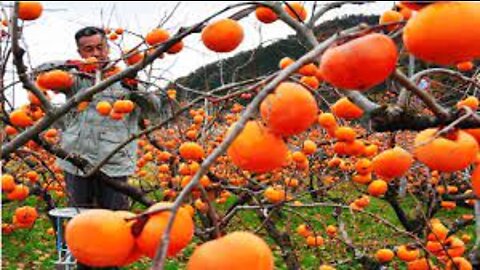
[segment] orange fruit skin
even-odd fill
[[[243,29],[237,21],[230,19],[221,19],[208,25],[203,29],[201,37],[204,44],[207,48],[213,51],[218,52],[230,52],[237,48],[243,40],[244,36]]]
[[[472,136],[478,141],[476,142],[480,144],[480,128],[475,128],[473,129],[466,129],[462,131],[464,131],[471,135]]]
[[[465,132],[459,131],[456,139],[454,140],[440,136],[440,137],[433,139],[438,129],[428,129],[417,134],[414,142],[415,148],[413,152],[416,158],[433,170],[437,170],[441,172],[454,172],[465,168],[475,161],[477,153],[479,149],[476,140],[472,136]]]
[[[269,95],[262,103],[260,107],[261,115],[267,126],[274,134],[281,136],[289,136],[303,132],[311,126],[317,118],[318,108],[316,101],[312,94],[302,86],[298,84],[289,82],[279,84],[274,93]]]
[[[329,113],[321,113],[318,117],[318,123],[324,128],[329,128],[336,129],[337,123],[337,122],[333,114]]]
[[[32,119],[24,110],[18,109],[14,111],[9,115],[9,119],[12,124],[17,127],[21,127],[24,128],[32,125],[33,124],[33,120]]]
[[[192,255],[187,265],[187,270],[238,270],[242,270],[246,269],[253,270],[270,270],[274,269],[274,262],[272,252],[264,240],[249,232],[233,232],[221,238],[207,242],[197,248]]]
[[[479,101],[476,97],[472,96],[470,96],[458,102],[456,106],[458,110],[462,108],[462,106],[466,106],[475,111],[478,109],[479,105]]]
[[[451,260],[448,260],[446,267],[446,270],[453,270],[457,269],[458,270],[472,270],[473,268],[473,267],[469,261],[462,257],[456,257]]]
[[[297,2],[291,2],[290,1],[289,6],[285,5],[284,8],[288,15],[292,17],[293,19],[298,20],[299,17],[301,21],[305,21],[305,20],[307,17],[307,12],[305,8],[301,3]]]
[[[380,17],[379,22],[381,24],[385,24],[397,22],[401,21],[404,19],[402,13],[395,11],[391,10],[387,10],[389,11],[385,11]],[[390,31],[394,30],[400,26],[396,25],[391,25],[386,28]]]
[[[134,65],[142,61],[144,57],[145,56],[141,53],[135,50],[131,50],[129,51],[125,51],[124,54],[126,58],[124,60],[127,65]]]
[[[465,61],[457,64],[457,66],[456,66],[458,70],[464,72],[471,71],[474,67],[474,63],[471,61]]]
[[[203,148],[198,144],[194,142],[184,142],[179,148],[179,152],[181,156],[182,157],[187,160],[199,160],[203,158],[205,154]]]
[[[109,116],[112,109],[112,107],[109,102],[105,101],[101,101],[97,103],[96,109],[98,113],[104,116]]]
[[[397,257],[401,260],[406,262],[410,262],[417,259],[418,258],[420,253],[418,249],[410,249],[406,246],[404,245],[402,245],[398,247],[397,252]]]
[[[407,265],[407,269],[410,270],[422,270],[433,269],[437,269],[439,268],[435,268],[431,261],[426,259],[427,258],[421,258],[408,262]]]
[[[33,20],[34,20],[40,17],[43,11],[43,7],[41,3],[37,1],[20,1],[19,3],[18,16],[20,19],[28,21]]]
[[[13,135],[17,134],[18,133],[17,128],[16,130],[13,126],[7,125],[6,124],[5,130],[4,128],[6,134],[10,136]]]
[[[377,176],[381,177],[383,179],[387,180],[404,175],[412,165],[413,159],[410,153],[403,149],[399,147],[394,147],[393,149],[389,149],[377,155],[372,161],[372,167]]]
[[[334,115],[340,118],[342,118],[348,120],[352,120],[360,118],[363,115],[364,111],[359,107],[349,100],[348,98],[344,97],[335,102],[331,107],[331,110]]]
[[[284,69],[295,62],[294,60],[289,57],[286,57],[282,58],[279,62],[279,67],[280,69]]]
[[[123,264],[134,247],[135,241],[133,236],[127,223],[121,216],[110,210],[98,209],[93,209],[79,214],[69,221],[66,227],[65,234],[66,242],[74,257],[80,262],[87,265],[95,267],[117,266]]]
[[[381,249],[376,252],[375,256],[377,260],[378,261],[382,263],[388,262],[392,260],[394,257],[395,256],[393,251],[389,249]]]
[[[128,113],[132,112],[135,107],[135,104],[130,100],[116,100],[113,105],[113,109],[115,112],[122,113]]]
[[[14,189],[10,192],[7,195],[7,199],[12,200],[16,200],[21,201],[27,198],[29,194],[29,187],[22,184],[17,184],[19,185],[15,185]]]
[[[450,65],[466,61],[470,61],[476,58],[480,57],[480,26],[480,3],[470,2],[461,2],[452,1],[448,2],[440,2],[429,5],[418,12],[418,14],[409,20],[404,29],[403,36],[403,40],[407,50],[416,57],[425,61],[442,65]]]
[[[273,134],[260,123],[255,121],[249,121],[246,125],[244,129],[230,146],[227,152],[228,155],[234,164],[244,170],[260,173],[271,171],[280,167],[286,163],[288,153],[288,149],[284,141],[279,137]]]
[[[267,7],[260,6],[256,8],[255,13],[257,19],[262,22],[266,24],[269,24],[275,22],[278,18],[277,14],[274,11]]]
[[[152,46],[155,45],[162,43],[166,41],[170,38],[170,34],[166,30],[158,28],[151,30],[145,37],[145,40],[147,44]]]
[[[24,207],[20,207],[15,210],[15,217],[17,222],[19,223],[28,224],[32,224],[36,220],[38,216],[38,212],[37,211],[34,207],[28,206],[22,206]]]
[[[314,90],[318,89],[318,88],[320,85],[320,83],[318,79],[314,76],[303,76],[300,81],[301,82],[306,85],[307,85],[313,89]]]
[[[346,43],[329,49],[322,55],[320,67],[323,79],[336,87],[351,90],[357,90],[364,91],[382,82],[394,71],[398,57],[397,47],[392,39],[387,36],[382,34],[374,33],[357,38]]]
[[[144,254],[153,259],[161,241],[161,238],[166,227],[171,214],[168,210],[151,215],[140,235],[136,239],[136,243],[138,247],[142,252]],[[170,233],[170,240],[167,252],[167,256],[171,257],[174,256],[189,244],[193,236],[194,230],[194,224],[192,218],[186,209],[180,208],[178,211],[174,221],[172,229]],[[171,206],[171,203],[160,202],[150,207],[149,210],[156,209],[162,207]]]
[[[375,180],[371,182],[368,187],[368,193],[372,196],[377,197],[383,195],[387,192],[388,188],[388,184],[385,181],[381,180]]]
[[[184,47],[184,42],[181,40],[179,41],[170,47],[167,52],[169,54],[176,54],[182,51]]]
[[[480,197],[480,166],[476,165],[478,166],[473,170],[471,177],[471,182],[474,194],[478,197]]]
[[[54,70],[41,74],[37,78],[37,82],[40,87],[44,89],[50,89],[54,91],[63,91],[68,89],[72,87],[74,83],[74,79],[72,75],[66,71],[60,70]]]
[[[10,192],[14,190],[16,185],[15,181],[13,176],[9,174],[3,174],[1,178],[2,182],[2,184],[1,189],[2,187],[2,192]]]

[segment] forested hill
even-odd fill
[[[178,83],[191,88],[207,91],[223,84],[229,83],[233,81],[240,81],[272,73],[278,70],[278,61],[282,58],[286,56],[296,59],[306,53],[306,49],[295,36],[289,36],[285,39],[282,39],[263,47],[261,46],[249,51],[242,52],[232,57],[206,65],[194,71],[188,75],[177,80]],[[378,16],[350,15],[321,23],[315,30],[316,35],[320,41],[325,39],[338,31],[352,27],[362,22],[370,24],[374,24],[378,22]],[[189,92],[189,96],[184,96],[185,92],[181,92],[181,99],[191,99],[194,94]],[[220,78],[221,74],[223,78]]]

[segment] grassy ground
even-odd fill
[[[349,261],[352,257],[343,244],[337,240],[328,238],[325,233],[326,226],[332,224],[337,225],[332,215],[332,208],[324,207],[312,209],[298,209],[295,214],[284,212],[275,219],[280,228],[289,231],[295,244],[295,250],[301,261],[302,269],[318,269],[320,264],[332,261],[346,261],[337,267],[337,269],[362,269],[360,265]],[[43,211],[41,216],[32,229],[19,229],[8,235],[2,235],[2,269],[10,270],[23,269],[54,269],[54,264],[56,260],[55,241],[54,236],[46,233],[52,224]],[[367,215],[355,214],[345,211],[342,215],[348,233],[355,245],[362,248],[367,254],[373,254],[379,248],[387,247],[391,248],[399,244],[408,243],[409,239],[387,227]],[[326,240],[324,246],[319,248],[308,248],[304,239],[295,233],[295,227],[304,222],[303,218],[308,219],[314,227]],[[229,224],[228,231],[241,230],[253,231],[262,225],[254,213],[250,212],[242,212]],[[392,209],[384,201],[373,198],[366,210],[379,215],[401,229],[401,227]],[[26,205],[36,206],[40,211],[45,208],[45,204],[37,198],[31,197],[20,204],[15,202],[7,203],[2,206],[2,222],[11,223],[13,212],[16,207]],[[184,269],[189,257],[197,243],[193,242],[177,259],[168,261],[166,269]],[[471,214],[472,210],[459,207],[451,211],[441,211],[438,216],[443,221],[448,223],[463,214]],[[268,236],[265,231],[260,229],[257,234],[264,238],[271,246],[276,258],[276,269],[286,269],[280,255],[280,250]],[[148,258],[142,260],[127,268],[129,269],[148,269],[151,262]],[[391,269],[405,269],[405,264],[396,260],[390,264]],[[473,225],[456,234],[460,236],[465,232],[474,238]],[[401,204],[407,209],[412,209],[413,200],[407,198]],[[222,208],[233,202],[235,198],[231,198]],[[353,192],[343,196],[357,196]]]

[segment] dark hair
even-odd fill
[[[81,29],[76,32],[75,37],[76,42],[78,45],[79,39],[83,37],[96,35],[98,34],[105,38],[106,38],[106,34],[104,30],[100,28],[92,26],[88,26]]]

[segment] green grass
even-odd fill
[[[274,218],[277,225],[280,229],[288,232],[294,243],[294,249],[300,260],[303,269],[318,269],[321,263],[327,263],[333,261],[344,261],[352,258],[353,256],[340,241],[328,237],[325,232],[326,225],[337,225],[336,221],[332,215],[333,209],[329,207],[319,207],[317,208],[295,208],[296,214],[284,212]],[[54,263],[56,259],[55,241],[54,236],[45,233],[52,225],[43,210],[46,204],[37,198],[31,196],[24,202],[10,202],[2,205],[2,223],[11,223],[14,210],[19,206],[28,205],[35,206],[42,213],[32,229],[18,229],[9,235],[2,235],[2,269],[12,270],[21,269],[54,269]],[[360,247],[368,254],[373,255],[377,249],[386,247],[391,248],[397,245],[411,242],[409,238],[381,224],[367,215],[351,212],[346,208],[342,214],[347,232],[355,246]],[[295,233],[296,227],[304,221],[299,216],[308,219],[319,235],[323,236],[326,241],[324,246],[319,248],[309,248],[302,237]],[[259,228],[261,224],[256,214],[250,211],[242,211],[231,221],[226,231],[245,230],[252,231]],[[380,216],[398,227],[402,228],[393,211],[387,203],[379,199],[373,198],[366,210]],[[167,262],[166,269],[184,269],[189,257],[193,251],[198,239],[187,247],[180,256]],[[280,255],[282,251],[267,234],[266,230],[260,229],[257,234],[269,243],[275,255],[275,269],[287,269]],[[451,211],[440,211],[437,216],[447,224],[463,214],[472,214],[473,210],[458,207]],[[125,269],[148,269],[151,263],[150,259],[145,258]],[[338,266],[337,269],[363,269],[358,263],[349,261],[346,263]],[[347,201],[357,196],[356,192],[344,192],[340,191],[332,196],[341,196]],[[469,248],[475,240],[473,225],[457,233],[458,237],[467,232],[472,238]],[[412,209],[414,204],[413,199],[406,197],[401,203],[405,209]],[[405,269],[405,264],[395,259],[390,265],[391,269]],[[224,210],[236,200],[232,196],[226,204],[219,206],[219,210]]]

